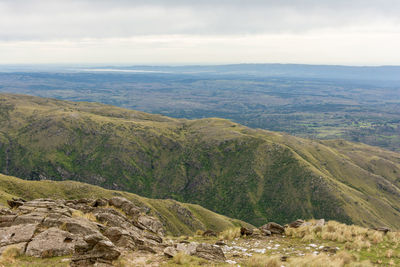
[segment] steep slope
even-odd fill
[[[180,120],[93,103],[78,103],[26,96],[12,95],[0,95],[0,172],[28,179],[77,180],[113,189],[130,191],[147,197],[168,198],[199,204],[214,211],[259,225],[270,219],[282,223],[299,218],[318,218],[333,219],[348,223],[352,222],[366,226],[383,224],[400,229],[400,154],[373,147],[341,141],[314,141],[262,130],[252,129],[221,119]]]
[[[40,198],[67,199],[94,198],[111,198],[117,196],[123,197],[133,202],[138,206],[146,209],[153,215],[159,218],[164,225],[168,233],[174,235],[190,235],[199,230],[205,230],[209,229],[219,232],[233,227],[242,226],[250,227],[250,225],[242,221],[229,218],[215,213],[195,204],[181,203],[170,199],[166,200],[145,198],[128,192],[107,190],[100,187],[83,183],[72,181],[28,181],[13,177],[0,174],[0,205],[7,206],[7,201],[13,198],[22,198],[28,200]]]

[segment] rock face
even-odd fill
[[[222,250],[219,246],[213,245],[206,243],[201,243],[193,242],[191,243],[181,243],[177,245],[176,249],[170,248],[165,250],[164,253],[167,254],[167,253],[172,255],[175,251],[177,252],[181,252],[188,255],[195,256],[208,260],[220,262],[222,262],[226,260],[225,256]]]
[[[142,250],[155,252],[164,250],[163,241],[164,230],[160,221],[154,217],[142,213],[141,209],[125,198],[116,197],[111,199],[97,199],[63,200],[41,199],[27,201],[20,199],[15,199],[8,201],[10,209],[0,208],[0,253],[10,246],[15,246],[28,256],[39,257],[47,257],[71,255],[72,259],[71,266],[88,266],[96,264],[109,265],[120,256],[123,251]]]
[[[28,244],[26,249],[25,254],[29,256],[42,257],[49,257],[58,256],[69,255],[73,253],[76,240],[76,237],[72,234],[68,232],[61,230],[58,228],[52,227],[36,235]]]
[[[149,210],[138,207],[127,199],[120,197],[116,197],[109,199],[89,199],[67,200],[38,199],[30,201],[15,199],[8,201],[10,208],[0,208],[0,255],[6,249],[11,246],[17,247],[21,253],[29,256],[42,258],[68,255],[71,259],[70,267],[85,266],[112,266],[114,261],[118,259],[121,254],[125,255],[133,252],[142,253],[148,253],[173,257],[179,252],[203,258],[212,261],[221,262],[225,261],[225,254],[219,246],[204,243],[188,242],[168,245],[164,243],[163,238],[165,231],[161,222],[148,214]],[[215,232],[206,230],[206,236],[216,236]]]
[[[267,231],[268,231],[273,234],[283,234],[285,230],[284,227],[278,224],[273,222],[269,222],[268,224],[264,225],[259,228],[262,232],[263,231],[267,233]]]

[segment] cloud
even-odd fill
[[[395,65],[400,63],[400,55],[397,51],[400,44],[400,34],[387,33],[372,35],[368,33],[348,33],[344,34],[326,33],[322,34],[305,34],[301,35],[287,34],[252,35],[240,36],[207,36],[167,35],[143,36],[128,38],[119,38],[91,39],[63,41],[19,41],[0,43],[1,59],[2,63],[16,63],[20,64],[37,63],[72,63],[121,64],[218,64],[241,63],[297,63],[320,64],[369,65]]]
[[[124,63],[154,64],[159,63],[224,63],[247,62],[282,62],[332,64],[400,64],[400,56],[398,52],[400,45],[400,1],[395,0],[215,0],[5,0],[0,0],[0,63]]]
[[[103,0],[82,1],[74,0],[0,0],[0,40],[44,40],[86,38],[121,38],[142,35],[184,34],[189,35],[230,35],[292,33],[299,34],[322,29],[375,28],[381,27],[380,30],[385,30],[387,25],[395,30],[399,29],[400,1],[392,0],[370,1],[348,0],[326,1],[305,0],[301,1],[291,0],[276,1],[246,0],[196,0],[165,0],[161,1],[143,0],[136,1],[120,0],[109,1]]]

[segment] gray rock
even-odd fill
[[[319,227],[321,227],[325,225],[325,220],[323,219],[319,219],[321,220],[317,220],[314,225],[314,226]]]
[[[109,227],[103,234],[111,240],[115,245],[119,247],[126,248],[134,249],[138,246],[135,242],[135,237],[134,237],[127,231],[118,227]],[[142,241],[142,243],[140,245],[144,243]]]
[[[188,255],[194,255],[196,253],[196,249],[199,244],[197,242],[194,242],[190,243],[181,243],[177,244],[176,250],[179,252],[181,252]]]
[[[13,225],[24,224],[38,224],[42,222],[44,220],[45,216],[43,213],[39,213],[33,212],[31,213],[19,216],[16,217],[13,222]]]
[[[201,243],[193,242],[187,244],[181,243],[177,244],[176,251],[184,253],[188,255],[196,256],[202,258],[213,261],[218,261],[220,262],[225,261],[225,256],[221,248],[217,246],[205,243]]]
[[[170,258],[174,257],[178,252],[174,247],[169,247],[165,248],[163,252],[165,253],[163,254]]]
[[[27,224],[25,225],[17,225],[8,227],[0,228],[0,247],[7,246],[13,244],[30,241],[32,238],[38,225],[39,224]]]
[[[22,252],[29,256],[40,257],[62,256],[72,254],[71,266],[80,266],[97,265],[112,266],[112,262],[120,256],[122,250],[143,250],[154,253],[163,251],[166,247],[161,236],[164,232],[163,226],[158,219],[138,212],[139,208],[129,201],[123,198],[114,198],[110,200],[102,199],[93,200],[89,199],[71,200],[62,200],[40,199],[26,202],[21,200],[12,200],[11,205],[14,205],[14,210],[0,208],[0,252],[12,245],[18,246]],[[93,221],[77,212],[76,209],[84,212],[91,211],[98,221]],[[108,203],[115,205],[116,209],[107,207]],[[196,243],[193,247],[188,246],[195,254]],[[123,209],[122,213],[117,209]]]
[[[285,230],[284,227],[276,223],[272,222],[269,223],[260,227],[259,229],[262,231],[269,231],[273,234],[283,234]]]
[[[71,255],[74,251],[76,239],[73,235],[65,231],[63,231],[57,228],[50,228],[35,236],[32,240],[28,245],[26,249],[26,255],[30,256],[39,257],[51,257],[58,256]]]
[[[217,246],[206,243],[200,243],[196,248],[196,252],[192,255],[202,258],[213,261],[224,262],[226,259],[224,254],[221,248]]]
[[[147,215],[143,215],[138,217],[137,222],[139,225],[152,232],[162,236],[164,235],[165,231],[161,222],[157,219],[153,217],[151,217]]]
[[[107,240],[101,240],[95,245],[91,253],[95,255],[97,256],[95,257],[100,257],[103,259],[109,260],[112,261],[118,259],[121,253],[120,252],[117,248],[111,241]]]
[[[125,198],[121,197],[114,197],[108,200],[109,204],[117,208],[121,208],[123,205],[124,204],[131,202]]]
[[[265,236],[271,236],[272,235],[271,231],[264,229],[259,229],[262,235]]]
[[[22,242],[20,243],[16,243],[14,244],[1,247],[0,248],[0,257],[2,253],[9,248],[14,247],[12,248],[16,248],[18,249],[20,254],[23,254],[28,243],[26,242]]]
[[[1,216],[0,217],[0,227],[8,227],[12,225],[13,223],[13,222],[17,216],[18,215],[3,215]]]

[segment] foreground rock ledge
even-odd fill
[[[112,266],[113,262],[119,258],[121,254],[136,251],[161,254],[171,257],[180,252],[214,261],[225,261],[224,252],[217,246],[206,244],[190,243],[185,246],[178,244],[165,244],[163,239],[165,231],[162,224],[157,218],[145,214],[142,209],[123,197],[115,197],[110,199],[90,199],[68,200],[39,199],[28,201],[21,199],[8,200],[9,208],[0,208],[0,254],[9,247],[15,247],[20,250],[20,253],[29,256],[44,258],[58,256],[71,256],[71,266],[89,266],[93,265]]]

